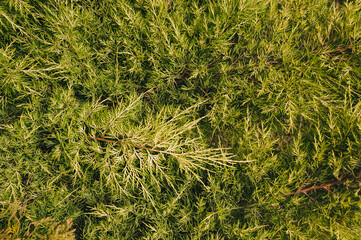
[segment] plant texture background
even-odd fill
[[[361,1],[255,0],[192,1],[178,0],[49,0],[0,0],[0,239],[361,239],[361,100]]]

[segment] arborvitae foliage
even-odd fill
[[[361,1],[253,0],[236,1],[134,0],[53,0],[49,1],[27,0],[0,0],[0,239],[361,239],[360,191],[361,171],[361,5]]]

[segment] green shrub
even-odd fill
[[[0,238],[11,239],[359,239],[361,234],[360,198],[361,120],[361,69],[360,65],[361,31],[361,1],[246,0],[242,1],[124,0],[95,1],[85,0],[48,1],[24,0],[2,0],[0,8]]]

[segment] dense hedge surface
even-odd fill
[[[361,1],[259,0],[188,1],[182,0],[49,0],[0,0],[0,239],[361,239],[361,233],[361,100]]]

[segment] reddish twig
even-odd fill
[[[163,151],[150,148],[138,145],[134,146],[135,148],[142,149],[149,151],[160,153],[164,152]]]
[[[121,142],[122,141],[126,139],[116,140],[112,140],[100,137],[96,137],[88,136],[89,141],[90,140],[94,140],[110,143],[119,144],[120,146]],[[149,151],[156,152],[160,153],[164,151],[153,149],[146,147],[138,145],[137,145],[133,147],[136,147],[134,148],[143,149]]]
[[[196,85],[209,99],[213,100],[205,91],[203,88],[196,83],[193,82],[195,86]],[[183,80],[183,79],[188,71],[189,68],[187,67],[183,72],[179,78],[176,80],[180,81]]]
[[[300,189],[305,185],[303,184],[307,183],[307,181],[311,178],[313,174],[310,174],[307,178],[300,186],[298,189]]]
[[[88,139],[91,140],[96,140],[105,142],[110,143],[116,143],[120,144],[120,141],[122,140],[116,140],[118,141],[114,140],[106,139],[107,138],[96,137],[88,136]]]
[[[244,55],[245,54],[243,54],[239,55],[239,56],[231,65],[231,67],[241,59]]]
[[[348,181],[353,181],[361,178],[361,171],[356,177],[349,178],[332,181],[318,185],[311,186],[311,187],[302,188],[302,184],[300,188],[287,194],[283,195],[285,197],[294,195],[299,194],[305,194],[307,197],[308,195],[307,193],[311,191],[320,189],[324,189],[328,191],[333,193],[329,188],[333,186],[339,185]]]
[[[185,76],[188,71],[188,66],[183,72],[179,78],[178,79],[178,80],[182,80]]]
[[[2,120],[5,122],[7,122],[13,119],[21,117],[19,116],[11,116],[13,117],[9,117],[5,119]]]
[[[211,100],[213,100],[205,91],[203,88],[196,83],[194,83],[207,97]]]
[[[223,55],[222,51],[221,53],[218,54],[213,61],[212,61],[206,66],[208,67],[214,63],[221,55]],[[229,43],[235,43],[236,39],[234,39]]]
[[[352,50],[352,46],[348,46],[344,48],[339,47],[334,50],[334,52],[343,52],[347,50],[351,50],[350,49]]]
[[[343,52],[347,50],[352,50],[352,46],[348,46],[343,48],[341,47],[337,47],[336,49],[332,49],[324,51],[324,53],[331,54],[329,53]],[[312,52],[315,53],[319,50],[317,49]]]
[[[219,53],[214,60],[210,62],[207,66],[208,67],[214,63],[222,54],[223,56],[223,53]]]
[[[230,67],[231,67],[236,64],[239,60],[243,58],[244,54],[244,53],[240,55],[239,56],[236,60],[231,63]],[[219,77],[221,74],[221,72],[218,72],[214,75],[217,77]],[[235,68],[230,71],[234,70],[238,70],[238,68]]]

